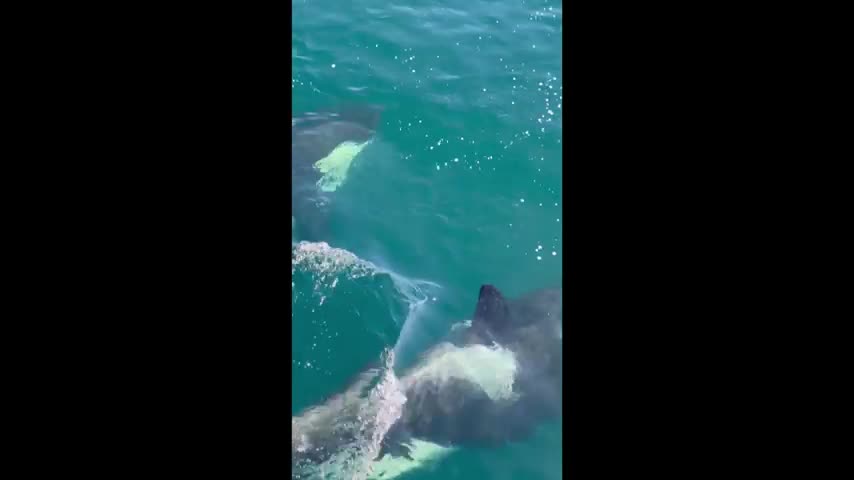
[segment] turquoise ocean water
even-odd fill
[[[299,243],[298,233],[292,246],[293,415],[343,389],[356,373],[391,350],[400,369],[454,325],[471,317],[480,285],[491,282],[511,298],[535,289],[562,285],[562,144],[561,3],[557,1],[460,1],[293,0],[292,77],[293,115],[362,101],[385,108],[376,139],[358,155],[344,185],[335,192],[328,245]],[[533,437],[498,449],[465,449],[399,478],[409,479],[552,479],[561,477],[561,425],[558,421],[543,425]]]

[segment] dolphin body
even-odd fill
[[[535,291],[514,300],[507,300],[494,286],[484,285],[481,289],[473,318],[469,325],[454,331],[443,341],[429,350],[399,378],[397,385],[405,397],[399,416],[387,430],[378,448],[368,452],[371,478],[390,479],[450,453],[457,446],[492,446],[527,437],[543,422],[561,417],[562,388],[562,288]],[[310,409],[293,418],[292,457],[295,478],[313,478],[334,472],[336,450],[353,437],[352,432],[364,427],[367,398],[360,394],[370,387],[370,375],[363,374],[348,390],[332,398],[324,405]]]
[[[352,107],[343,107],[333,111],[308,113],[292,119],[292,227],[297,228],[303,240],[318,241],[325,236],[328,226],[329,205],[332,193],[345,182],[349,168],[355,158],[374,136],[379,122],[381,110],[376,106],[365,105]]]

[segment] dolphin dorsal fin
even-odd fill
[[[472,323],[481,325],[491,330],[502,329],[509,321],[509,308],[507,302],[502,294],[493,285],[483,285],[480,290],[479,296]]]

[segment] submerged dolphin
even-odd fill
[[[389,479],[418,467],[423,463],[441,457],[461,445],[489,446],[527,437],[540,423],[561,416],[562,370],[562,297],[560,288],[537,291],[514,300],[506,300],[496,288],[485,284],[481,289],[473,320],[464,329],[453,331],[444,341],[427,351],[395,384],[405,398],[397,418],[387,430],[378,447],[367,452],[372,478]],[[372,400],[361,393],[371,387],[370,374],[364,374],[347,391],[332,398],[323,405],[309,409],[293,418],[292,457],[295,478],[313,478],[317,475],[334,474],[344,461],[340,460],[342,447],[352,441],[372,418],[382,418],[383,408],[372,410],[365,406]]]
[[[304,240],[321,240],[326,232],[330,194],[342,185],[355,158],[374,136],[379,122],[381,110],[373,105],[341,108],[336,111],[309,113],[292,119],[292,226],[297,227]]]

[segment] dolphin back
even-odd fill
[[[338,189],[346,180],[350,167],[361,151],[374,136],[379,125],[382,109],[373,105],[342,105],[335,109],[318,112],[310,112],[292,118],[292,214],[301,240],[318,241],[328,237],[331,193]]]

